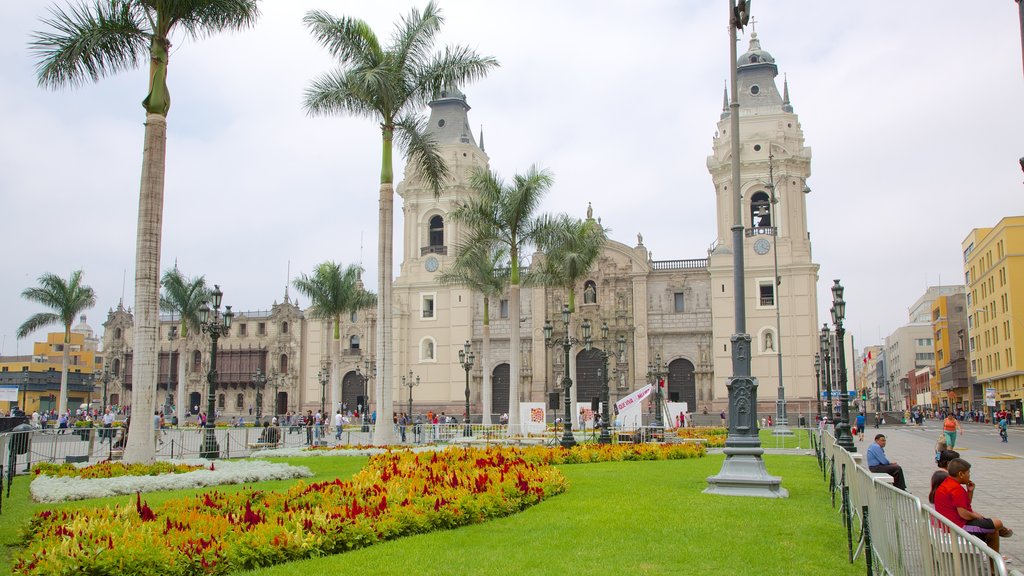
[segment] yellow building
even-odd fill
[[[58,408],[56,399],[60,392],[60,386],[64,346],[64,331],[47,333],[46,341],[33,343],[32,355],[10,356],[0,357],[0,385],[17,386],[19,402],[3,402],[5,412],[9,412],[21,402],[26,412],[45,411]],[[103,371],[103,355],[98,351],[99,341],[86,321],[86,317],[82,316],[79,324],[72,328],[69,347],[68,407],[74,410],[89,402],[95,397],[93,375]]]
[[[962,243],[967,294],[968,331],[971,373],[981,390],[994,389],[996,408],[1015,409],[1021,407],[1024,396],[1024,303],[1024,215],[1002,218],[994,228],[980,228],[972,230]]]
[[[931,382],[933,407],[939,409],[962,409],[966,411],[983,406],[983,396],[979,388],[975,391],[968,366],[970,358],[967,346],[967,327],[966,294],[938,296],[933,303],[931,312],[935,358],[935,369]]]

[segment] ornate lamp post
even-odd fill
[[[256,391],[256,417],[257,423],[262,424],[262,411],[263,395],[262,393],[267,381],[267,377],[259,367],[251,378]]]
[[[570,359],[570,349],[575,344],[582,344],[590,339],[591,327],[590,321],[585,319],[581,325],[583,336],[582,340],[573,337],[569,332],[570,312],[568,304],[564,304],[562,310],[562,318],[564,333],[564,337],[556,340],[552,338],[553,332],[553,327],[550,320],[546,320],[544,325],[545,345],[551,347],[561,345],[564,352],[565,369],[562,381],[564,393],[564,416],[563,420],[564,432],[560,443],[562,447],[569,448],[577,444],[572,432],[572,416],[570,392],[572,385],[572,381],[569,375]]]
[[[834,407],[832,400],[831,359],[831,346],[832,344],[830,328],[826,322],[821,329],[820,340],[821,368],[821,384],[825,391],[825,400],[827,404],[827,408],[825,416],[831,423],[835,423]]]
[[[365,414],[369,411],[368,382],[372,375],[376,376],[376,366],[372,358],[366,358],[364,361],[365,371],[360,371],[358,363],[356,367],[356,376],[361,380],[363,391],[363,403],[358,406],[361,420],[361,432],[369,432],[369,423]]]
[[[667,367],[662,362],[661,353],[657,353],[654,361],[648,365],[648,369],[647,376],[654,381],[655,391],[655,415],[653,420],[651,426],[655,428],[663,428],[664,426],[662,419],[662,384],[664,377],[668,375]]]
[[[586,350],[596,350],[601,353],[602,361],[601,375],[603,379],[602,404],[602,412],[601,417],[602,421],[601,432],[598,439],[599,444],[611,444],[611,437],[609,432],[610,422],[610,395],[608,358],[612,355],[609,351],[609,327],[606,321],[601,325],[601,336],[602,348],[598,349],[592,347],[592,339],[588,338],[584,342]],[[620,334],[617,339],[619,362],[624,357],[626,341],[624,335]]]
[[[817,417],[820,422],[821,416],[821,383],[820,379],[821,373],[821,369],[820,352],[815,354],[814,359],[816,390],[817,399],[816,397]]]
[[[475,357],[470,348],[470,343],[467,339],[463,348],[458,351],[459,361],[465,372],[465,420],[464,437],[468,437],[473,436],[470,421],[470,377],[469,375],[474,363]]]
[[[215,416],[216,412],[215,399],[217,374],[216,365],[218,341],[220,337],[228,334],[233,316],[231,306],[227,306],[223,315],[219,311],[223,295],[218,285],[215,285],[212,295],[213,301],[212,315],[211,309],[207,302],[203,303],[199,311],[199,315],[201,330],[211,336],[211,353],[210,368],[207,375],[208,387],[208,395],[206,429],[200,458],[214,459],[219,457],[219,448],[215,436]]]
[[[413,387],[418,386],[420,382],[420,377],[416,375],[410,370],[407,379],[406,376],[402,376],[402,384],[410,389],[409,390],[408,405],[407,418],[411,418],[412,412],[413,397],[412,392]]]
[[[318,373],[318,380],[321,385],[322,390],[320,412],[323,419],[327,417],[325,410],[326,404],[326,386],[329,381],[330,377],[329,373],[330,371],[329,363],[323,363]]]
[[[845,332],[843,325],[845,314],[845,302],[843,298],[844,289],[837,278],[831,288],[833,295],[833,305],[831,309],[832,317],[835,327],[838,363],[838,382],[840,389],[841,414],[837,430],[837,444],[850,452],[857,452],[850,429],[849,418],[849,392],[847,386],[847,378],[845,356],[845,344],[844,340]]]
[[[108,384],[111,379],[111,375],[108,368],[105,366],[100,380],[103,382],[103,396],[102,403],[101,414],[105,414],[107,406],[107,388]]]

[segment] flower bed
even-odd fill
[[[403,536],[478,522],[514,513],[568,488],[565,479],[555,468],[529,461],[521,452],[511,448],[468,449],[421,454],[405,451],[377,455],[350,481],[339,480],[310,484],[301,481],[285,492],[242,491],[231,495],[213,491],[190,498],[176,499],[152,508],[138,497],[135,504],[112,508],[42,512],[34,517],[14,570],[19,574],[158,574],[162,576],[202,574],[218,574],[340,552]]]
[[[173,464],[169,462],[159,461],[152,464],[128,464],[107,461],[87,466],[77,466],[73,464],[56,464],[43,462],[35,465],[32,472],[37,476],[42,475],[53,477],[102,478],[111,478],[123,476],[153,476],[171,473],[184,473],[202,468],[202,465],[191,465]]]
[[[647,443],[643,444],[579,444],[568,449],[557,447],[525,447],[520,449],[527,460],[545,464],[573,464],[612,461],[667,460],[702,457],[706,455],[706,450],[702,444],[664,444]]]
[[[707,439],[707,447],[716,448],[725,446],[726,439],[728,435],[728,429],[723,427],[686,427],[677,429],[676,435],[682,438],[701,439]]]

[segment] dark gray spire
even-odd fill
[[[728,87],[727,82],[723,89],[723,107],[720,119],[726,119],[730,114]]]
[[[436,99],[430,102],[431,112],[426,131],[441,145],[456,144],[467,144],[476,145],[468,120],[467,113],[470,109],[464,94],[456,88],[449,88],[441,91]]]
[[[790,102],[789,92],[788,87],[788,77],[784,74],[784,84],[783,107],[782,105],[783,111],[793,113],[793,108]]]
[[[485,151],[484,142],[484,134],[482,125],[481,124],[479,143],[479,147],[481,151]]]

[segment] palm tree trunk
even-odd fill
[[[146,121],[138,222],[135,285],[135,302],[133,360],[132,415],[124,459],[125,463],[152,462],[155,456],[153,421],[155,393],[157,380],[157,346],[159,323],[158,308],[160,280],[159,269],[166,152],[166,116],[149,113]]]
[[[382,182],[380,187],[379,216],[378,287],[376,341],[376,366],[378,377],[375,382],[376,410],[376,422],[373,435],[373,445],[382,446],[393,444],[394,434],[392,419],[393,412],[394,392],[392,365],[392,312],[391,308],[392,290],[393,246],[393,187],[391,182]],[[390,165],[389,140],[386,140],[385,152]]]
[[[516,281],[510,284],[509,301],[510,345],[510,371],[509,394],[509,433],[516,436],[520,431],[520,403],[519,387],[521,354],[520,329],[520,286]]]
[[[179,427],[184,426],[186,410],[185,405],[185,376],[187,343],[187,337],[181,337],[179,340],[179,351],[177,387],[177,397],[176,402],[177,406],[176,415]]]
[[[66,413],[68,406],[68,389],[69,367],[70,328],[70,324],[65,327],[65,336],[62,357],[62,367],[58,406],[58,413],[62,414]]]
[[[482,372],[481,399],[482,423],[485,427],[491,424],[491,414],[493,410],[492,387],[490,369],[490,336],[489,313],[489,305],[488,298],[484,297],[484,315],[482,331],[482,352],[480,362],[480,367]]]

